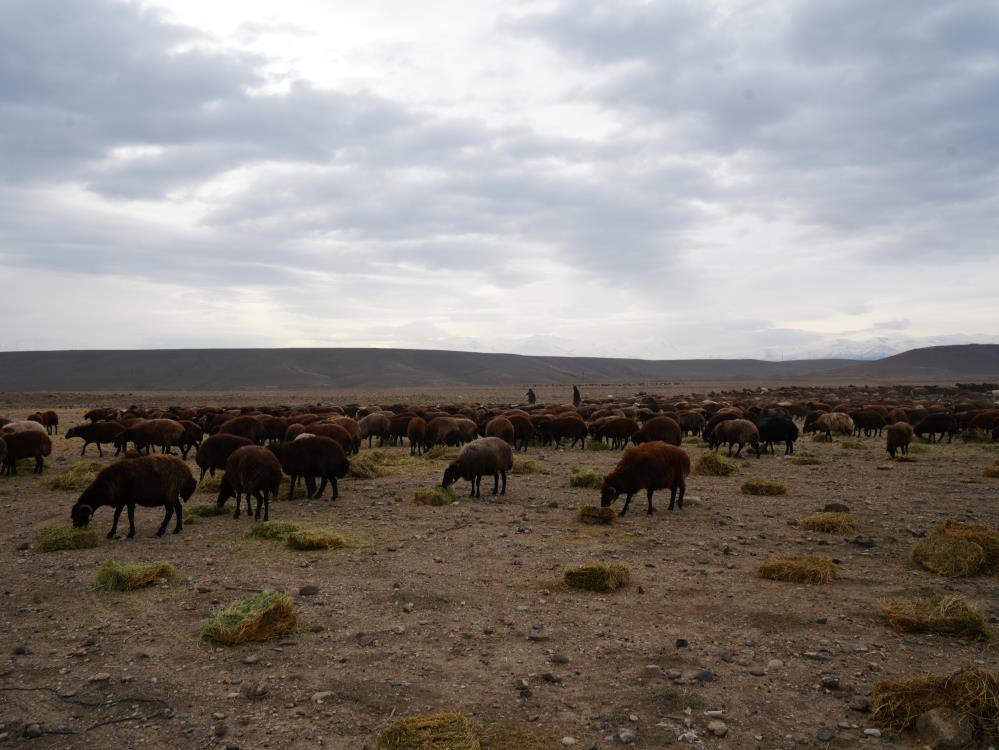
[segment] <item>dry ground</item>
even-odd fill
[[[3,646],[0,679],[0,746],[206,748],[373,748],[378,731],[394,717],[443,709],[463,710],[478,721],[528,726],[578,740],[576,747],[616,747],[622,727],[635,733],[635,748],[658,748],[676,743],[688,720],[705,748],[919,747],[911,738],[864,739],[863,728],[875,726],[859,708],[876,679],[999,663],[995,649],[953,638],[893,634],[877,614],[884,598],[955,591],[976,602],[995,623],[999,614],[999,577],[948,581],[915,569],[906,558],[919,533],[948,518],[999,525],[999,481],[981,476],[999,452],[975,444],[932,445],[910,463],[888,463],[880,439],[865,440],[867,450],[849,450],[803,437],[798,446],[824,458],[821,466],[798,466],[781,456],[742,460],[733,477],[690,477],[687,506],[670,514],[661,496],[651,518],[638,497],[627,516],[609,527],[581,526],[574,518],[578,503],[598,503],[598,491],[568,488],[571,466],[609,470],[618,452],[544,449],[544,475],[510,476],[507,496],[432,508],[413,504],[415,489],[439,481],[445,463],[427,461],[413,474],[342,482],[340,500],[273,502],[271,518],[339,529],[355,547],[322,553],[292,551],[276,543],[242,539],[250,521],[217,516],[157,540],[160,511],[139,508],[136,539],[103,540],[112,518],[108,508],[97,513],[100,548],[40,554],[24,548],[41,524],[67,524],[75,493],[50,490],[49,480],[79,460],[79,442],[59,439],[43,477],[0,478]],[[258,589],[279,589],[294,595],[301,628],[291,639],[221,649],[198,640],[199,625],[213,609]],[[842,580],[817,588],[758,580],[754,571],[769,554],[827,554],[838,561]],[[181,580],[127,595],[92,592],[96,569],[106,560],[171,562]],[[559,582],[565,566],[593,559],[629,564],[634,584],[611,595],[571,592]],[[833,501],[849,504],[874,546],[798,529],[795,521]],[[748,497],[738,491],[746,478],[769,478],[788,485],[786,497]],[[706,732],[705,710],[721,710],[729,733],[721,739]],[[82,399],[61,411],[64,431],[97,399]],[[42,737],[22,740],[18,727],[38,722]],[[829,673],[839,678],[838,690],[819,684]],[[715,679],[700,684],[693,676],[707,669]],[[306,584],[319,587],[315,596],[297,594]],[[646,665],[659,665],[664,675],[647,674]],[[189,504],[212,501],[199,492]],[[705,449],[686,444],[694,459]]]

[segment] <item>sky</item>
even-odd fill
[[[161,0],[0,0],[0,350],[126,348],[375,346],[649,358],[875,356],[926,344],[999,341],[999,8],[994,0],[637,1],[633,0],[448,0],[343,2],[339,0]]]

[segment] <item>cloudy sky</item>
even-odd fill
[[[447,0],[282,0],[122,2],[118,0],[0,0],[0,349],[282,346],[376,346],[674,358],[705,356],[785,357],[886,350],[930,342],[999,340],[999,8],[994,0],[594,1]]]

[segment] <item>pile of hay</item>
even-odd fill
[[[257,522],[252,525],[249,530],[244,536],[244,538],[251,539],[284,540],[288,535],[300,530],[296,523],[285,521]]]
[[[938,526],[915,546],[910,555],[913,562],[930,571],[946,577],[969,577],[995,572],[999,567],[999,532],[985,525],[948,521]]]
[[[611,446],[593,437],[587,439],[585,447],[586,450],[599,451],[604,451],[611,450]]]
[[[414,472],[420,469],[417,458],[405,454],[384,452],[380,450],[371,450],[351,458],[348,476],[357,479],[372,479]]]
[[[819,465],[823,463],[822,458],[807,451],[799,451],[792,459],[792,463],[796,465]]]
[[[819,512],[806,517],[800,521],[801,527],[807,530],[828,533],[847,534],[855,532],[859,529],[859,524],[849,512]]]
[[[231,514],[232,509],[224,506],[218,506],[216,502],[208,504],[202,504],[185,507],[185,523],[191,517],[201,518],[222,516]]]
[[[69,526],[44,526],[38,530],[34,547],[36,551],[46,552],[64,550],[73,550],[98,547],[99,539],[97,532],[90,528],[77,528]]]
[[[740,489],[743,494],[749,495],[766,496],[783,495],[787,493],[787,489],[785,485],[773,481],[760,479],[748,480],[742,484]]]
[[[925,632],[959,636],[976,640],[990,640],[992,635],[983,615],[972,605],[960,596],[954,595],[944,596],[936,595],[926,599],[903,601],[899,600],[886,602],[881,605],[881,613],[895,630],[902,633]]]
[[[176,578],[176,571],[173,566],[168,563],[118,563],[109,559],[99,569],[94,588],[99,591],[112,592],[123,592],[136,590],[144,587],[159,579],[172,580]]]
[[[515,475],[547,474],[548,472],[542,462],[532,459],[515,459],[513,468],[507,473]]]
[[[965,668],[951,674],[922,676],[881,680],[874,685],[871,698],[871,707],[874,719],[884,726],[897,731],[903,731],[912,727],[921,715],[936,708],[950,709],[965,725],[972,726],[980,733],[999,734],[999,672],[980,668]]]
[[[567,569],[564,574],[564,581],[571,588],[602,592],[611,592],[628,585],[630,581],[630,571],[628,567],[622,564],[610,563],[592,563]]]
[[[569,486],[576,488],[600,489],[603,481],[603,475],[590,468],[576,466],[571,469],[569,481]]]
[[[427,460],[452,461],[456,459],[460,452],[460,448],[439,444],[433,446],[422,454],[422,458]]]
[[[398,720],[383,730],[377,741],[377,750],[481,750],[481,745],[477,736],[474,724],[464,715],[452,712],[444,712],[432,715],[418,715]]]
[[[458,501],[458,497],[454,490],[450,487],[446,488],[440,485],[423,487],[415,492],[414,501],[417,505],[436,506],[442,506],[452,504]]]
[[[613,508],[607,507],[607,508],[590,505],[581,505],[578,510],[578,516],[580,521],[587,524],[596,525],[602,525],[611,524],[614,520],[616,513]]]
[[[291,598],[281,592],[268,591],[244,598],[212,614],[202,628],[202,637],[220,643],[231,645],[247,642],[265,640],[287,634],[295,629],[297,622]]]
[[[103,464],[96,462],[81,462],[74,465],[58,476],[53,478],[49,481],[49,487],[54,490],[71,491],[81,491],[87,488],[93,481],[99,471],[103,468]]]
[[[912,442],[908,447],[908,453],[925,454],[930,453],[930,448],[927,444],[916,442]]]
[[[702,454],[697,460],[694,466],[694,473],[699,475],[708,476],[726,476],[735,472],[736,468],[734,464],[723,459],[715,451],[709,451]]]
[[[312,531],[295,531],[288,534],[286,538],[286,545],[291,549],[307,551],[318,550],[340,549],[347,545],[345,539],[339,534],[326,531],[314,530]]]
[[[216,476],[206,475],[202,481],[198,484],[198,493],[217,495],[221,485],[222,473]]]
[[[836,566],[829,557],[817,555],[799,557],[775,556],[768,558],[760,567],[757,573],[758,577],[767,579],[787,582],[811,584],[826,584],[837,578]]]
[[[847,450],[866,450],[867,446],[859,439],[845,439],[840,442],[840,448]]]

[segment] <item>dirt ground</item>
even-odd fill
[[[999,481],[981,475],[999,446],[960,443],[918,447],[913,464],[888,462],[881,437],[865,440],[863,450],[801,438],[798,446],[823,458],[820,466],[795,465],[783,456],[739,459],[737,475],[689,478],[686,507],[669,513],[661,496],[651,518],[638,497],[627,515],[608,527],[583,526],[575,518],[578,504],[599,504],[598,491],[569,488],[570,468],[583,465],[606,473],[620,457],[617,451],[530,449],[547,473],[510,476],[507,495],[434,508],[413,504],[415,489],[439,482],[446,463],[426,460],[406,474],[371,480],[344,479],[339,500],[272,502],[270,519],[338,529],[353,543],[348,549],[317,553],[290,550],[276,542],[244,539],[250,520],[214,516],[157,540],[161,510],[137,509],[137,538],[105,540],[112,512],[101,508],[93,521],[102,541],[97,549],[43,553],[28,549],[41,525],[66,524],[77,493],[52,490],[49,482],[79,460],[111,462],[59,436],[43,476],[0,477],[3,651],[0,667],[0,746],[163,748],[373,748],[379,731],[397,717],[448,709],[462,711],[478,721],[549,732],[556,746],[617,748],[626,729],[636,749],[670,746],[690,728],[703,748],[920,747],[912,737],[864,737],[873,720],[863,709],[872,684],[883,677],[999,665],[996,649],[959,639],[893,633],[880,618],[878,604],[885,599],[954,592],[973,600],[993,623],[999,622],[999,577],[949,581],[917,569],[907,559],[918,535],[944,520],[971,520],[999,527]],[[284,640],[222,648],[199,640],[199,626],[212,611],[254,591],[274,589],[293,595],[300,629]],[[13,419],[58,402],[62,433],[93,405],[109,402],[253,403],[260,393],[210,399],[205,394],[4,396],[0,412]],[[101,594],[92,589],[97,568],[107,559],[173,563],[180,580],[127,594]],[[837,562],[841,579],[829,585],[811,587],[757,579],[756,568],[771,554],[826,554]],[[568,590],[561,582],[565,566],[594,560],[627,563],[632,585],[608,595]],[[846,503],[863,524],[859,539],[803,531],[796,522],[830,502]],[[738,487],[752,477],[786,483],[786,497],[745,497]],[[518,397],[518,392],[404,394],[423,399]],[[270,403],[336,398],[326,394],[266,394]],[[728,735],[712,735],[705,711],[720,711]],[[199,492],[187,505],[215,502],[213,496]],[[353,394],[356,400],[387,400],[388,394]],[[685,443],[694,460],[706,449]],[[302,586],[318,587],[315,595],[299,595]],[[538,388],[541,401],[556,396]]]

